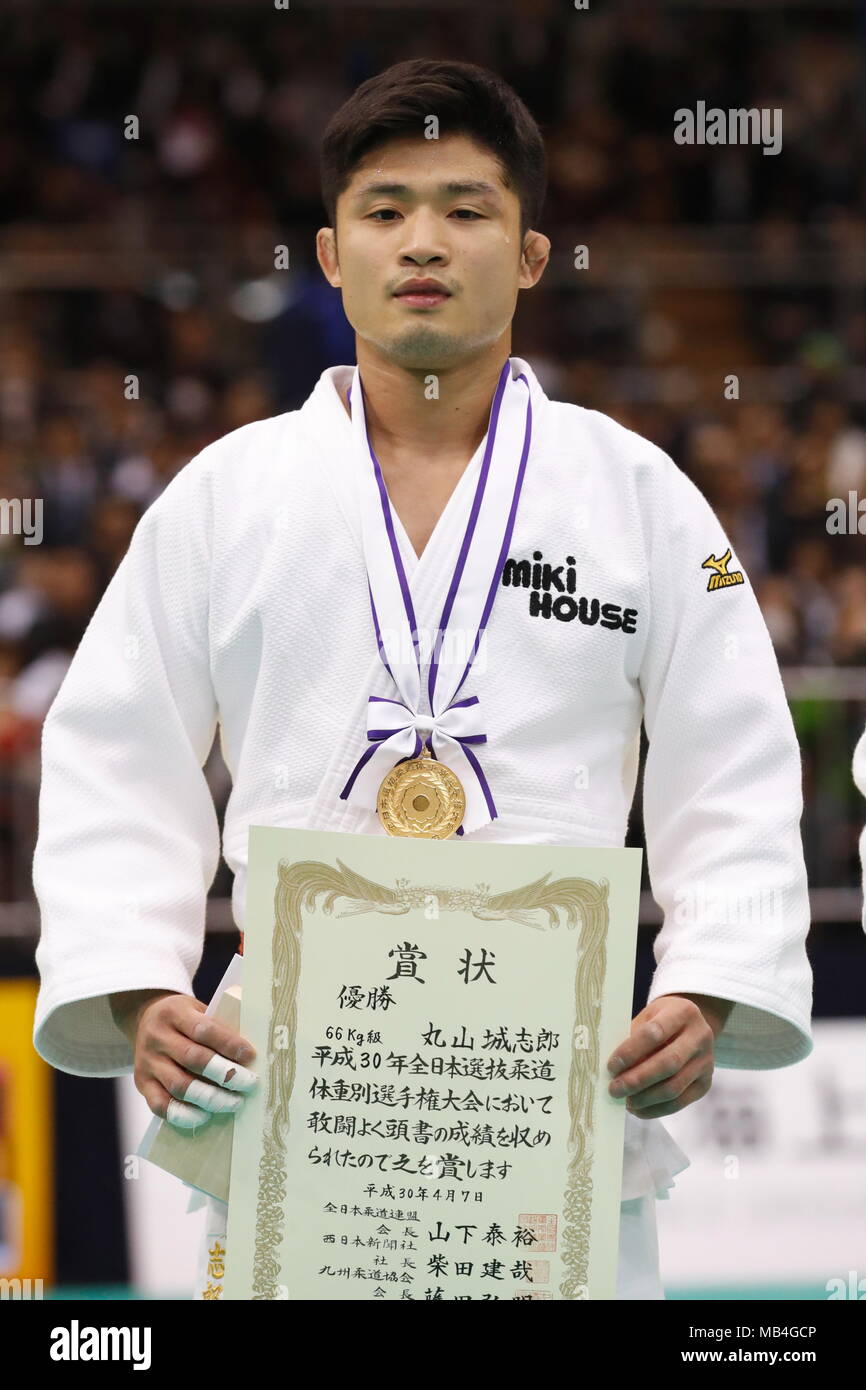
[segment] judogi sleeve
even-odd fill
[[[805,947],[811,912],[800,830],[802,803],[801,755],[772,643],[751,584],[739,565],[722,526],[701,491],[665,453],[654,451],[658,464],[648,560],[651,590],[650,633],[640,673],[648,745],[643,796],[646,853],[652,893],[665,915],[654,943],[655,969],[647,1002],[671,993],[704,993],[735,1002],[714,1048],[717,1066],[772,1069],[795,1063],[811,1053],[812,974]]]
[[[206,460],[210,446],[179,471],[139,520],[126,554],[104,592],[43,724],[38,838],[33,863],[33,883],[42,918],[36,959],[41,977],[34,1022],[34,1047],[50,1064],[76,1075],[113,1076],[132,1070],[133,1054],[125,1037],[113,1022],[107,996],[114,991],[154,988],[190,993],[203,946],[206,897],[220,858],[219,822],[203,770],[215,734],[218,712],[210,672],[208,637],[211,502]]]

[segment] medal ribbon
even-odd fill
[[[424,746],[456,773],[464,787],[466,807],[459,835],[490,822],[498,815],[488,782],[472,747],[486,742],[477,695],[456,699],[475,658],[481,636],[488,622],[511,539],[531,441],[532,418],[529,384],[524,374],[512,378],[510,358],[503,366],[493,398],[484,452],[471,510],[433,644],[428,677],[429,714],[420,713],[421,657],[414,608],[381,469],[368,437],[359,369],[355,367],[350,394],[352,423],[358,457],[363,460],[359,484],[364,549],[370,600],[379,654],[397,689],[395,697],[368,696],[366,749],[357,762],[339,797],[375,811],[380,783],[396,763],[419,756]],[[475,635],[467,658],[445,640],[448,635]]]

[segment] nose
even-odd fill
[[[430,209],[420,207],[407,216],[404,225],[404,236],[401,257],[402,261],[410,260],[420,264],[426,264],[431,261],[442,262],[448,260],[447,249],[442,240],[442,228],[440,222]]]

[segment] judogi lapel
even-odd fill
[[[352,420],[344,404],[354,371],[338,366],[325,372],[301,411],[302,428],[319,460],[336,504],[362,560],[364,554],[359,465]],[[420,557],[416,555],[393,507],[391,513],[419,630],[436,632],[473,502],[487,442],[486,434],[455,486]],[[352,712],[342,737],[336,741],[315,798],[310,806],[308,824],[313,828],[372,834],[385,833],[374,810],[340,797],[366,745],[369,697],[394,698],[394,684],[377,651],[376,634],[370,614],[370,666],[360,671]],[[540,434],[546,398],[528,364],[521,359],[511,357],[511,377],[525,376],[532,415],[532,437],[525,464],[528,473]]]

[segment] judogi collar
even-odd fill
[[[356,467],[363,547],[373,623],[379,655],[394,684],[391,696],[369,695],[367,707],[367,746],[340,792],[341,799],[378,811],[388,833],[448,834],[452,831],[396,829],[394,817],[383,815],[381,794],[387,778],[397,764],[426,754],[451,772],[433,776],[433,795],[447,800],[456,775],[463,815],[456,834],[477,829],[498,816],[492,792],[473,747],[487,742],[478,696],[463,691],[490,615],[510,543],[530,449],[532,420],[530,384],[523,371],[514,377],[510,358],[503,366],[494,393],[473,500],[460,546],[441,596],[442,608],[437,629],[429,635],[418,629],[411,583],[406,571],[384,480],[367,433],[360,369],[354,369],[350,391],[353,461]],[[426,691],[430,712],[421,710],[422,669],[429,656]],[[447,818],[437,822],[430,809],[426,823],[447,825]]]

